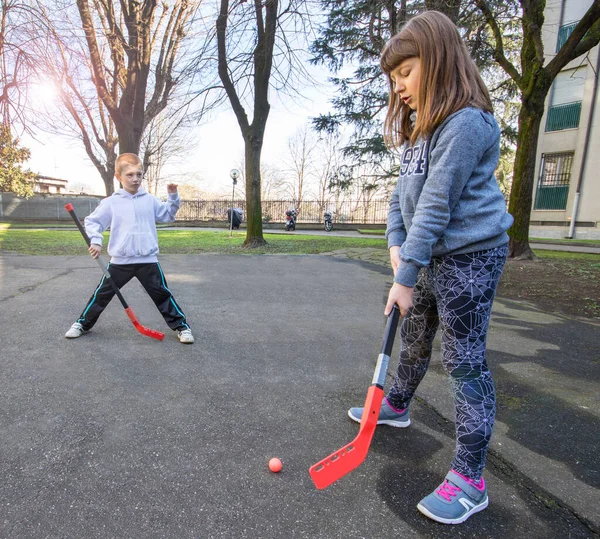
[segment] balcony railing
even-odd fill
[[[581,109],[581,102],[579,101],[551,107],[548,111],[545,130],[547,132],[573,128],[577,128],[579,124]]]
[[[534,206],[534,210],[562,210],[566,209],[569,190],[569,185],[556,185],[554,186],[540,186],[537,191]]]
[[[556,52],[558,53],[577,25],[579,21],[570,24],[561,26],[558,33],[557,43],[556,48]]]

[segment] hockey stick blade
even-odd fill
[[[128,317],[138,332],[144,335],[157,340],[163,340],[165,336],[164,333],[148,328],[140,324],[136,316],[131,307],[130,308],[120,290],[114,282],[108,270],[100,256],[95,259],[104,274],[106,279],[110,284],[121,303]],[[90,239],[75,212],[72,203],[68,203],[64,206],[65,209],[71,216],[78,229],[89,247],[90,243]]]
[[[400,315],[398,307],[394,304],[386,325],[381,351],[379,355],[372,382],[365,400],[359,433],[353,441],[309,468],[309,473],[317,489],[324,489],[360,465],[365,459],[376,428],[382,401],[384,396],[383,388],[391,353]]]
[[[144,335],[152,338],[158,340],[164,340],[165,334],[159,331],[148,328],[139,323],[139,322],[131,307],[126,307],[125,311],[127,315],[133,324],[137,331]]]
[[[309,473],[317,489],[324,489],[359,466],[366,458],[375,430],[383,397],[383,390],[374,385],[369,388],[366,399],[359,433],[353,441],[333,453],[324,459],[310,467]]]

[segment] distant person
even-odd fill
[[[385,311],[387,316],[396,303],[404,317],[400,330],[401,348],[396,377],[383,402],[378,423],[408,428],[410,402],[429,365],[434,337],[439,326],[442,334],[441,361],[452,382],[456,430],[456,448],[449,472],[439,487],[417,504],[418,509],[429,518],[442,523],[458,524],[488,506],[488,496],[483,474],[496,408],[494,384],[486,360],[486,337],[495,293],[507,256],[508,229],[514,220],[506,211],[505,201],[494,176],[499,157],[500,131],[492,113],[492,103],[476,66],[452,21],[440,12],[426,11],[410,20],[383,48],[380,64],[390,83],[389,109],[383,126],[386,143],[401,153],[398,184],[391,197],[386,234],[394,276]],[[351,408],[348,416],[360,422],[363,408]]]
[[[110,227],[108,250],[111,259],[108,270],[114,283],[120,288],[136,277],[154,302],[170,328],[176,331],[180,342],[190,345],[195,341],[185,316],[169,289],[163,272],[157,259],[158,245],[156,222],[173,222],[180,203],[176,184],[167,184],[168,200],[164,204],[142,187],[143,167],[139,156],[127,152],[118,157],[115,166],[115,175],[123,187],[102,201],[92,213],[84,219],[85,228],[91,242],[88,250],[93,258],[100,256],[104,230]],[[65,338],[77,338],[92,328],[115,294],[113,289],[104,276],[78,319],[65,334]]]

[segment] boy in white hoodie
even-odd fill
[[[164,204],[142,187],[143,166],[139,156],[127,152],[118,157],[115,166],[115,175],[123,187],[102,201],[99,205],[85,220],[85,228],[91,243],[88,250],[93,258],[97,258],[101,251],[104,230],[110,227],[108,250],[111,259],[108,269],[115,284],[120,289],[135,276],[152,299],[171,329],[177,331],[180,342],[190,344],[195,341],[185,316],[167,286],[167,282],[157,259],[158,245],[156,222],[173,222],[180,203],[176,184],[167,184],[168,200]],[[103,311],[115,294],[104,276],[78,319],[65,334],[65,338],[77,338],[92,328]]]

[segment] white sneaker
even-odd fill
[[[75,321],[65,335],[66,338],[72,339],[80,337],[80,336],[87,331],[83,329],[83,328],[81,324]]]
[[[178,337],[180,342],[186,344],[190,344],[194,343],[195,340],[190,329],[188,328],[189,329],[179,330],[178,333]]]

